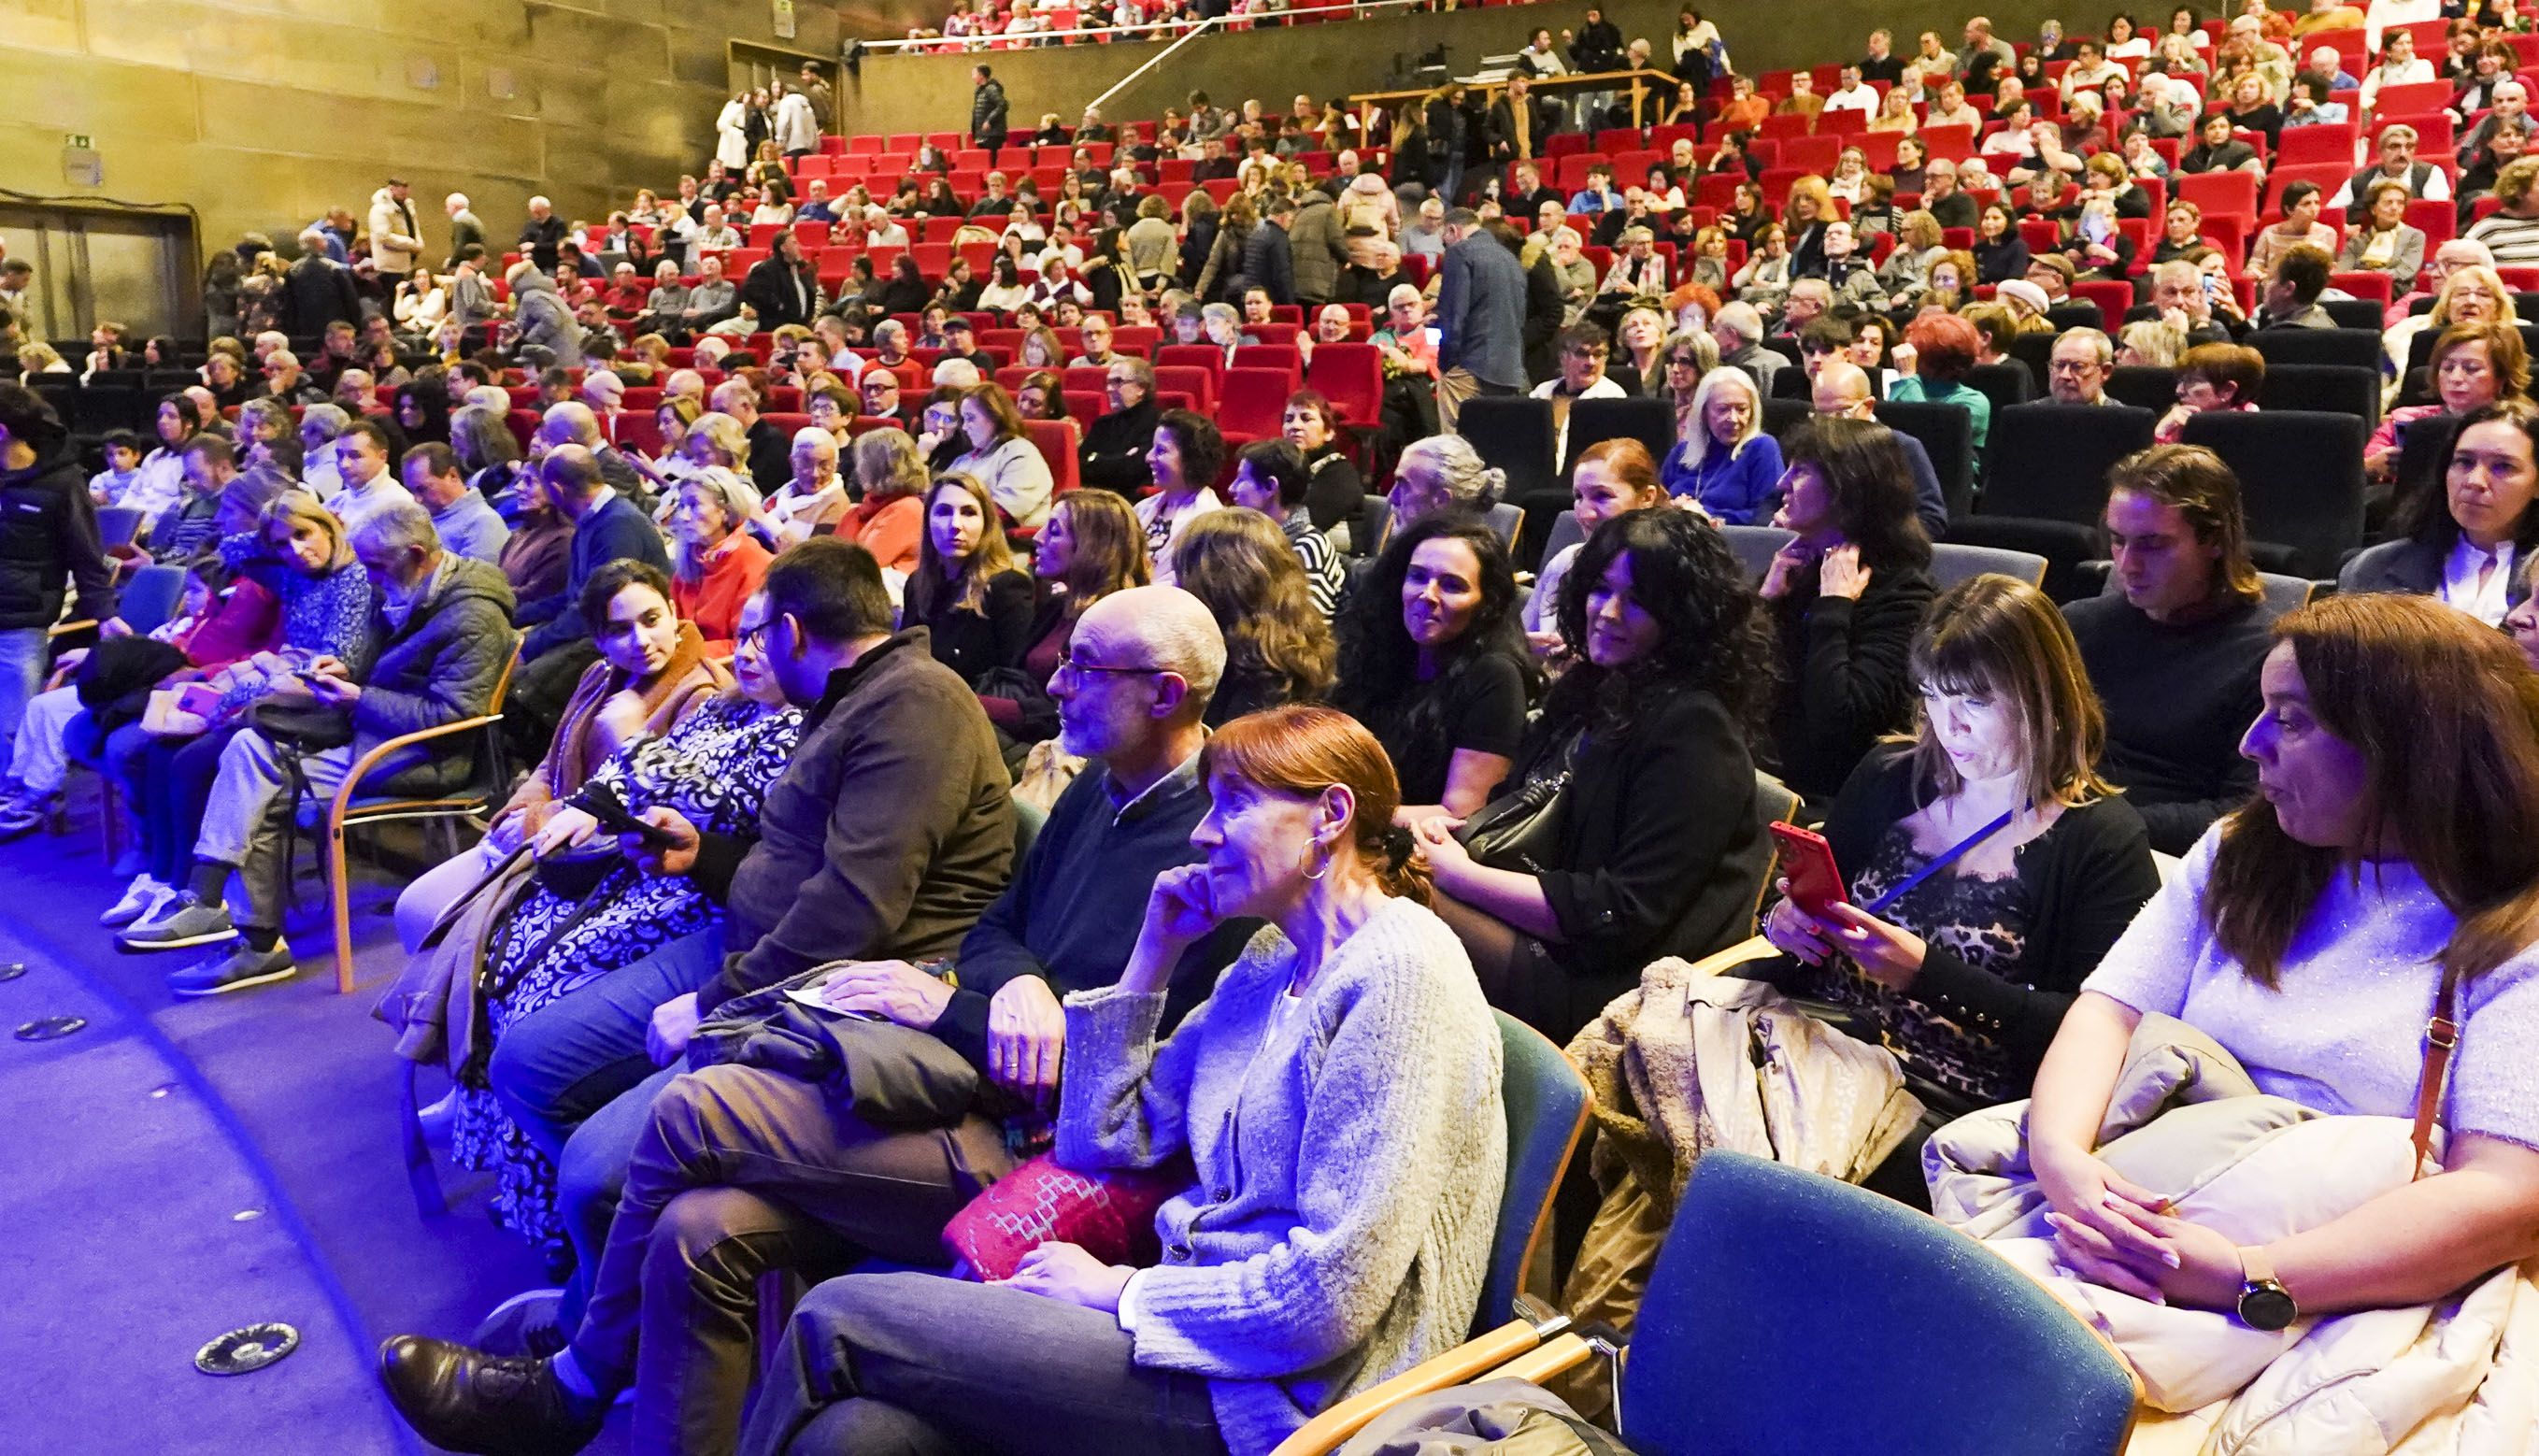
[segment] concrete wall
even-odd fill
[[[543,190],[567,216],[587,216],[693,166],[712,149],[712,123],[729,75],[726,46],[736,39],[826,56],[837,54],[838,13],[810,2],[797,5],[798,37],[777,40],[766,0],[0,0],[0,187],[48,196],[93,190],[66,182],[61,158],[66,134],[89,134],[103,164],[102,194],[130,201],[187,203],[201,214],[205,246],[223,246],[248,228],[282,236],[338,203],[360,210],[390,172],[413,182],[428,243],[446,239],[439,201],[450,189],[470,192],[478,212],[498,234],[517,226],[527,196]]]
[[[1394,60],[1445,44],[1452,73],[1472,74],[1485,55],[1517,50],[1536,26],[1575,28],[1588,6],[1579,0],[1467,10],[1448,15],[1387,13],[1385,17],[1201,37],[1132,85],[1106,109],[1114,116],[1150,117],[1201,88],[1221,104],[1256,96],[1281,111],[1300,90],[1320,98],[1397,88]],[[967,128],[971,65],[985,59],[1006,85],[1015,129],[1026,129],[1052,109],[1071,125],[1084,103],[1118,83],[1169,43],[1137,41],[954,55],[873,54],[846,90],[849,123],[863,129],[895,132]],[[1736,66],[1750,73],[1864,54],[1866,35],[1881,25],[1898,33],[1897,51],[1910,54],[1920,29],[1935,29],[1953,46],[1961,34],[1967,8],[1926,0],[1808,0],[1802,10],[1758,0],[1698,5],[1722,30]],[[1649,37],[1664,69],[1679,8],[1668,0],[1618,0],[1602,7],[1628,38]],[[1988,9],[2001,35],[2025,39],[2048,15],[2060,16],[2075,33],[2097,30],[2104,16],[2042,0],[2016,0]],[[851,29],[846,34],[880,36],[905,31]]]
[[[437,202],[447,190],[466,190],[498,234],[516,226],[526,196],[543,190],[568,217],[596,216],[641,185],[665,183],[706,157],[737,43],[830,57],[853,35],[887,36],[939,13],[950,0],[862,0],[843,8],[796,0],[797,35],[780,40],[766,0],[0,0],[0,186],[47,198],[82,191],[63,176],[64,136],[88,134],[103,161],[105,197],[195,208],[206,246],[223,246],[250,228],[282,236],[338,202],[359,209],[391,171],[413,182],[430,243],[444,238]],[[1444,43],[1457,72],[1518,45],[1533,25],[1573,26],[1586,7],[1578,0],[1346,22],[1199,39],[1123,94],[1112,113],[1147,117],[1200,87],[1228,102],[1256,94],[1281,108],[1299,89],[1321,97],[1389,86],[1395,58]],[[1765,0],[1711,6],[1742,68],[1758,69],[1853,52],[1870,26],[1958,28],[1962,12],[1931,1],[1813,0],[1797,25]],[[970,56],[872,55],[840,89],[846,123],[865,130],[952,129],[967,126]],[[1144,42],[989,53],[1008,88],[1018,130],[1053,109],[1071,121],[1082,105],[1162,47]],[[1676,7],[1660,0],[1623,0],[1607,8],[1629,36],[1669,35]],[[2020,0],[1992,11],[2006,34],[2024,35],[2054,5]]]

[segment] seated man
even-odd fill
[[[337,792],[354,763],[388,739],[487,713],[517,640],[509,623],[514,594],[499,569],[444,549],[423,507],[409,499],[371,511],[349,529],[350,546],[372,582],[372,637],[380,644],[367,681],[355,681],[342,662],[323,658],[305,678],[319,706],[346,710],[352,724],[350,743],[299,755],[300,771],[312,795],[324,799]],[[281,871],[271,861],[280,843],[281,815],[296,809],[285,797],[283,750],[260,728],[247,728],[228,740],[195,845],[195,861],[184,908],[124,938],[133,949],[172,948],[228,938],[235,921],[221,899],[234,873],[239,881],[238,944],[171,976],[176,996],[212,996],[288,978],[296,971],[292,952],[281,936]],[[426,741],[377,766],[365,782],[414,793],[446,790],[463,782],[472,764],[459,742]]]
[[[1818,366],[1812,388],[1812,408],[1815,415],[1876,421],[1876,400],[1868,374],[1835,350]],[[1916,438],[1898,431],[1894,440],[1904,454],[1915,485],[1916,515],[1933,540],[1943,539],[1949,522],[1946,496],[1925,449]]]
[[[2099,405],[2115,403],[2103,392],[2115,355],[2109,335],[2098,329],[2082,326],[2064,331],[2055,341],[2048,360],[2048,392],[2054,403]]]
[[[839,959],[926,959],[948,955],[1007,880],[1013,836],[1009,779],[976,693],[931,657],[925,628],[891,633],[892,604],[869,551],[831,535],[812,538],[776,558],[762,584],[763,612],[742,622],[788,701],[809,716],[792,757],[766,793],[758,839],[704,835],[665,809],[647,812],[671,837],[668,849],[647,851],[647,868],[687,875],[725,912],[721,924],[678,940],[512,1024],[489,1061],[488,1083],[522,1133],[560,1165],[560,1184],[581,1244],[583,1279],[595,1269],[606,1211],[588,1212],[623,1170],[648,1102],[642,1090],[576,1138],[576,1130],[646,1078],[647,1066],[675,1062],[702,1018],[724,1001]]]
[[[2256,766],[2238,752],[2240,736],[2260,714],[2259,671],[2271,645],[2269,608],[2248,556],[2237,480],[2221,458],[2202,447],[2158,446],[2122,460],[2112,471],[2105,517],[2119,591],[2077,600],[2063,608],[2106,716],[2106,746],[2099,768],[2143,816],[2154,850],[2182,856],[2220,815],[2234,809],[2256,790]]]
[[[2254,327],[2260,331],[2289,328],[2336,328],[2336,321],[2318,302],[2329,284],[2333,262],[2326,250],[2307,243],[2297,244],[2278,255],[2262,286]]]
[[[1065,1044],[1061,995],[1116,984],[1134,944],[1154,875],[1198,859],[1188,840],[1210,803],[1199,771],[1202,714],[1225,659],[1222,638],[1202,604],[1178,589],[1146,587],[1116,593],[1086,609],[1055,680],[1064,750],[1096,760],[1061,797],[1010,885],[960,943],[958,987],[899,960],[844,965],[819,987],[829,1005],[932,1031],[998,1088],[954,1125],[922,1131],[873,1129],[837,1110],[821,1087],[767,1069],[726,1064],[676,1076],[651,1102],[587,1308],[564,1352],[543,1368],[412,1337],[390,1343],[382,1369],[399,1406],[430,1440],[458,1447],[496,1435],[512,1440],[587,1431],[605,1394],[634,1383],[639,1445],[666,1450],[730,1449],[752,1370],[750,1310],[759,1274],[788,1266],[818,1278],[867,1255],[938,1265],[944,1221],[1013,1163],[999,1113],[1031,1125],[1052,1109]],[[1165,1026],[1196,1004],[1259,923],[1230,926],[1186,957],[1172,985]],[[477,1383],[496,1366],[521,1371],[531,1408]]]
[[[1082,485],[1106,489],[1132,498],[1153,482],[1147,456],[1162,410],[1154,397],[1154,373],[1146,360],[1126,356],[1116,359],[1109,367],[1105,385],[1111,410],[1092,421],[1078,450]]]

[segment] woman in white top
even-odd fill
[[[942,473],[963,473],[980,481],[1012,526],[1026,530],[1037,529],[1048,516],[1055,485],[1050,466],[1029,438],[1028,426],[1012,398],[1002,387],[991,382],[973,386],[962,394],[959,409],[960,426],[971,448]]]
[[[2133,61],[2148,58],[2153,42],[2150,35],[2140,30],[2130,15],[2119,12],[2110,18],[2102,53],[2106,59],[2113,61]]]
[[[1029,291],[1021,281],[1018,267],[1012,256],[999,254],[994,261],[994,281],[983,289],[977,303],[978,310],[1008,313],[1029,300]]]
[[[417,265],[410,279],[398,285],[393,305],[394,319],[400,331],[428,336],[447,312],[446,291],[425,266]]]
[[[1149,562],[1157,585],[1177,585],[1173,576],[1173,546],[1196,518],[1223,507],[1212,486],[1223,463],[1224,448],[1222,436],[1211,420],[1188,410],[1170,410],[1159,418],[1146,459],[1158,492],[1135,503],[1134,512],[1144,531]]]
[[[2539,1253],[2539,1104],[2529,1080],[2539,1047],[2539,682],[2508,639],[2418,598],[2336,595],[2284,618],[2261,673],[2263,712],[2240,745],[2259,770],[2259,797],[2209,831],[2086,983],[2042,1065],[2025,1121],[2029,1155],[2065,1261],[2082,1279],[2174,1306],[2231,1311],[2248,1280],[2271,1277],[2304,1316],[2439,1301],[2482,1274]],[[2427,1025],[2445,972],[2457,974],[2457,1043],[2437,1109],[2447,1142],[2438,1170],[2302,1231],[2248,1249],[2212,1228],[2159,1212],[2167,1190],[2144,1190],[2095,1155],[2096,1134],[2135,1025],[2146,1012],[2174,1016],[2215,1039],[2245,1068],[2259,1089],[2328,1114],[2411,1118],[2417,1105]]]
[[[2385,86],[2429,83],[2436,80],[2437,76],[2431,62],[2417,56],[2412,32],[2396,31],[2389,34],[2380,63],[2363,78],[2360,101],[2367,111],[2373,106],[2380,89]]]

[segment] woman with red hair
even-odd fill
[[[1990,398],[1962,381],[1977,360],[1982,342],[1972,322],[1952,313],[1926,313],[1905,326],[1903,345],[1891,351],[1894,367],[1907,376],[1894,381],[1887,398],[1897,401],[1958,404],[1970,411],[1973,448],[1979,455],[1986,446],[1991,408]]]

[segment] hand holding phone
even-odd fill
[[[650,848],[665,848],[673,842],[671,836],[661,829],[635,816],[609,785],[596,780],[586,783],[567,801],[590,815],[611,832],[635,836]]]
[[[1813,919],[1826,919],[1833,905],[1848,903],[1847,889],[1827,841],[1818,833],[1784,823],[1772,823],[1768,828],[1780,845],[1782,877],[1788,882],[1790,898]]]

